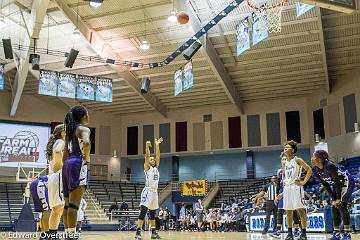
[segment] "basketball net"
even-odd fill
[[[288,0],[247,0],[247,5],[248,3],[249,7],[253,9],[259,19],[259,25],[260,31],[264,31],[266,30],[271,33],[273,32],[280,33],[282,28],[281,24],[282,12],[284,6],[288,5]]]

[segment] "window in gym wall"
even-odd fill
[[[260,115],[248,115],[247,118],[248,137],[248,146],[251,147],[257,146],[261,146],[261,140],[260,121]]]
[[[154,153],[155,146],[154,141],[154,125],[144,125],[143,128],[143,154],[145,154],[145,151],[146,141],[151,141],[152,145],[153,143],[153,148],[150,148],[150,152],[153,153]]]
[[[355,98],[355,94],[351,94],[343,97],[344,114],[345,118],[345,127],[346,133],[349,133],[354,131],[354,123],[358,122],[357,121],[357,115]]]
[[[229,143],[229,148],[240,148],[242,147],[241,128],[241,120],[240,116],[236,117],[229,117],[228,120],[228,125]]]
[[[267,136],[267,145],[271,146],[272,145],[280,145],[281,143],[280,121],[280,114],[278,113],[267,113],[266,116]]]
[[[138,153],[138,126],[127,127],[127,155],[137,155]]]
[[[321,139],[325,139],[324,119],[323,113],[323,109],[319,109],[315,111],[313,111],[313,115],[314,131],[313,135],[318,134],[320,135]]]
[[[163,153],[168,153],[171,151],[171,147],[170,130],[170,123],[164,123],[159,125],[159,136],[163,138],[163,140],[164,140],[160,146],[160,151]]]
[[[201,122],[202,123],[193,123],[193,150],[196,151],[204,151],[205,149],[205,123]]]
[[[187,150],[187,122],[176,122],[176,152],[188,151]]]
[[[286,126],[287,136],[287,140],[293,140],[299,143],[301,143],[301,136],[300,119],[300,115],[299,111],[288,111],[290,112],[286,112]]]

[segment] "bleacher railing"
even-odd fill
[[[197,172],[174,174],[169,174],[165,175],[165,174],[160,175],[160,183],[169,182],[178,182],[190,180],[196,180],[205,179],[209,181],[218,181],[237,180],[248,179],[246,169],[245,171],[241,171],[234,173],[230,173],[222,171],[208,172]],[[121,176],[121,181],[145,184],[145,176],[137,174],[125,174]],[[257,179],[261,178],[264,176],[271,176],[276,175],[276,171],[257,171],[256,174],[258,177],[254,178]]]
[[[103,211],[104,210],[100,208],[99,205],[98,201],[94,198],[92,193],[88,188],[86,191],[86,194],[91,203],[91,204],[95,209],[96,215],[100,218],[101,218]]]

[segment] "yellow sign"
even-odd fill
[[[208,184],[206,180],[195,180],[191,181],[182,181],[182,189],[181,194],[184,196],[189,196],[206,195],[208,192]]]

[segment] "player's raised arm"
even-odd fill
[[[144,167],[145,171],[149,170],[150,168],[150,151],[151,143],[150,141],[146,141],[145,152],[145,158]]]
[[[296,184],[299,185],[304,186],[308,181],[311,177],[313,173],[313,172],[310,166],[302,159],[297,157],[296,160],[297,164],[298,164],[302,167],[303,167],[306,172],[306,176],[305,176],[304,180],[300,181],[299,179]]]
[[[163,141],[163,138],[160,138],[155,140],[156,150],[155,163],[156,167],[159,167],[160,163],[160,145]]]

